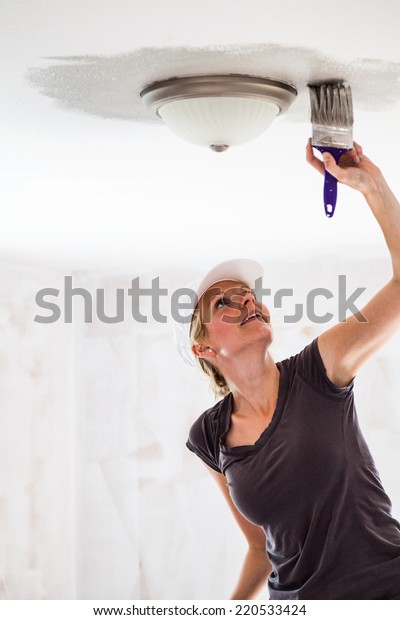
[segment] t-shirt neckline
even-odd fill
[[[262,432],[254,444],[246,444],[233,447],[226,447],[223,442],[225,437],[228,432],[231,422],[231,415],[233,407],[233,396],[231,392],[227,395],[226,400],[223,422],[223,431],[219,438],[219,446],[221,453],[228,454],[236,454],[246,452],[253,452],[258,450],[266,443],[273,433],[279,423],[285,400],[286,394],[286,371],[284,366],[281,362],[277,362],[276,365],[280,374],[279,379],[278,396],[276,406],[270,422],[266,428]]]

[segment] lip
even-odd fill
[[[241,323],[241,327],[242,326],[251,322],[255,320],[260,319],[264,322],[265,322],[263,317],[261,313],[259,311],[249,318],[245,317],[247,318]]]

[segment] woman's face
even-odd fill
[[[272,329],[270,323],[270,314],[268,308],[255,298],[250,289],[243,283],[228,280],[219,282],[208,289],[199,301],[200,316],[206,329],[205,344],[215,352],[225,357],[258,342],[264,346],[272,341]]]

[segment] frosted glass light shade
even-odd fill
[[[160,107],[158,113],[170,129],[180,137],[192,143],[203,146],[232,146],[239,145],[254,139],[267,129],[279,113],[279,107],[275,104],[264,100],[233,97],[203,97],[198,98],[170,101]]]
[[[229,146],[242,144],[255,138],[267,129],[277,115],[286,111],[297,95],[296,89],[287,83],[265,78],[233,74],[225,75],[194,76],[171,79],[153,83],[145,88],[140,94],[145,104],[163,120],[175,134],[188,141],[199,145],[210,146],[213,150],[220,151],[226,150]]]

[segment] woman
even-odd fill
[[[310,141],[307,146],[307,161],[322,174],[325,168],[341,182],[361,192],[382,229],[392,259],[393,277],[358,314],[324,332],[302,351],[289,359],[274,363],[269,351],[273,336],[268,308],[255,298],[251,290],[261,274],[258,264],[251,261],[228,261],[211,270],[196,287],[198,303],[192,317],[190,331],[181,326],[182,345],[211,377],[217,394],[225,397],[200,416],[191,428],[187,446],[202,459],[215,479],[247,540],[249,547],[232,599],[254,599],[268,582],[270,599],[400,599],[400,525],[391,515],[391,503],[383,489],[371,455],[358,426],[353,395],[353,381],[358,370],[390,337],[400,325],[400,207],[378,168],[365,156],[358,144],[337,165],[330,155],[324,154],[324,163],[314,157]]]

